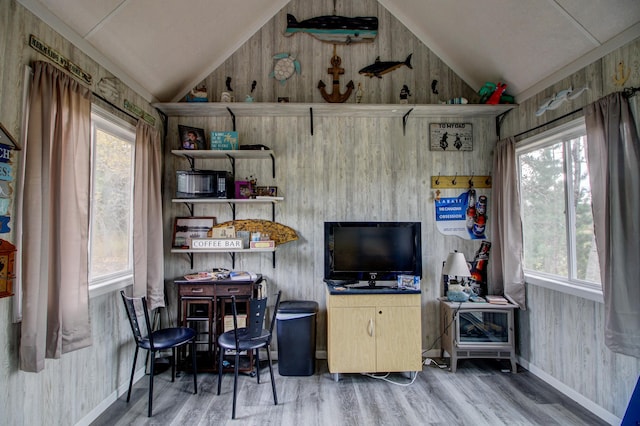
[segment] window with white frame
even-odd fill
[[[578,119],[552,130],[520,142],[516,150],[518,162],[524,247],[524,269],[527,281],[563,291],[581,295],[594,294],[596,301],[602,292],[598,259],[594,234],[589,175],[586,158],[586,134],[584,119]]]
[[[133,184],[135,127],[95,106],[92,107],[91,139],[92,147],[90,221],[89,246],[89,287],[93,294],[97,290],[105,288],[111,289],[133,283]]]

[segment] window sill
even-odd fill
[[[601,290],[584,287],[569,283],[564,281],[556,280],[550,278],[537,275],[527,274],[525,272],[525,283],[538,286],[563,293],[579,297],[600,303],[604,303],[603,294]]]
[[[127,276],[125,277],[119,277],[111,280],[98,283],[93,285],[89,287],[89,297],[92,298],[111,293],[126,287],[133,285],[133,276]]]

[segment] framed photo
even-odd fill
[[[216,217],[176,217],[174,223],[174,229],[172,243],[172,248],[178,248],[187,249],[191,248],[191,238],[207,238],[208,234],[212,227],[217,224]]]
[[[256,194],[256,196],[263,196],[276,197],[277,195],[277,187],[273,186],[257,186],[255,190]]]
[[[253,189],[251,183],[248,181],[235,181],[235,199],[247,199],[251,198]]]
[[[203,129],[188,126],[178,125],[180,142],[180,149],[189,150],[202,150],[206,148],[206,141],[204,131]]]
[[[473,151],[473,132],[471,123],[430,123],[430,151]]]

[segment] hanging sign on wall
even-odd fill
[[[0,144],[0,233],[7,233],[11,231],[8,225],[10,220],[9,213],[9,208],[11,203],[11,199],[10,197],[13,191],[10,185],[13,178],[12,169],[10,162],[12,146]]]
[[[32,34],[31,33],[29,41],[30,46],[72,74],[88,84],[92,84],[92,76],[77,65],[46,44],[41,41]]]
[[[439,232],[445,235],[453,235],[465,239],[473,240],[478,239],[486,239],[485,232],[487,224],[487,205],[488,199],[486,195],[479,195],[475,189],[470,189],[457,197],[441,198],[435,200],[435,216],[437,228]]]
[[[135,104],[125,99],[124,102],[124,109],[129,112],[138,117],[139,117],[149,124],[153,126],[155,125],[155,118],[146,112],[141,108]]]
[[[473,137],[472,124],[468,123],[430,123],[430,150],[435,151],[473,151]]]

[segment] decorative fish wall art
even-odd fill
[[[382,75],[386,74],[399,68],[402,66],[406,66],[412,70],[411,60],[412,54],[409,54],[405,61],[380,61],[379,56],[374,63],[363,68],[358,72],[371,78],[375,76],[375,77],[382,78]]]
[[[299,22],[293,15],[287,13],[287,26],[284,36],[290,36],[296,33],[306,33],[323,42],[335,44],[347,44],[365,42],[372,42],[377,35],[378,25],[378,17],[348,17],[332,15],[321,16],[304,20]]]
[[[558,108],[562,104],[567,101],[571,101],[577,98],[581,95],[587,90],[590,89],[586,86],[575,90],[570,86],[569,88],[562,90],[549,98],[545,99],[538,109],[535,114],[536,116],[540,116],[548,110],[554,110]]]

